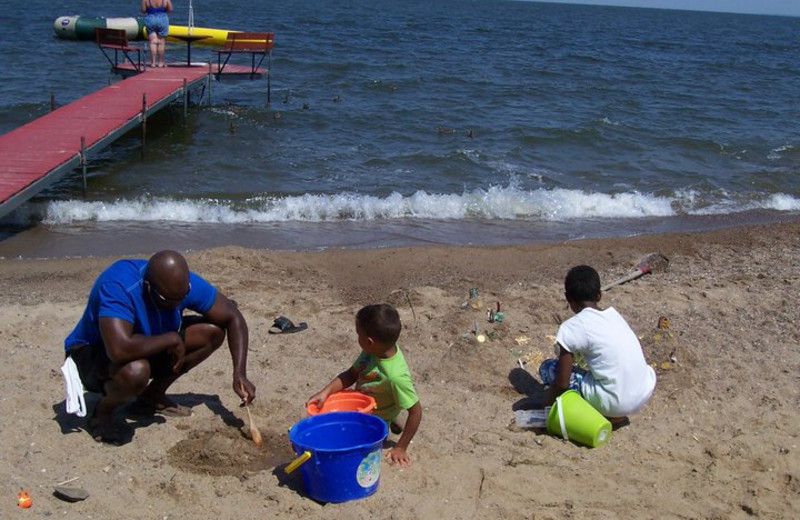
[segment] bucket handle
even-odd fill
[[[562,436],[564,440],[569,440],[569,438],[566,427],[562,403],[562,397],[558,396],[556,399],[556,403],[561,431]]]
[[[290,474],[310,458],[311,458],[311,451],[305,451],[285,467],[284,471],[286,474]]]

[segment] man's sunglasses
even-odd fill
[[[145,282],[151,295],[154,296],[157,301],[163,304],[178,304],[184,300],[187,297],[191,291],[191,282],[189,285],[187,291],[185,295],[179,298],[172,298],[165,296],[158,291],[153,284],[146,280]]]

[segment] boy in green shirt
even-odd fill
[[[341,373],[324,388],[309,399],[306,404],[316,403],[320,408],[329,395],[347,388],[355,384],[357,390],[373,397],[376,402],[376,408],[373,413],[392,425],[392,430],[396,432],[399,427],[393,422],[402,409],[408,410],[408,416],[400,438],[387,456],[390,461],[398,463],[404,467],[410,465],[411,460],[407,453],[408,447],[417,430],[422,418],[422,408],[415,390],[411,375],[402,352],[397,344],[402,326],[398,312],[389,304],[374,304],[363,307],[356,315],[356,329],[359,345],[362,351],[349,369]]]

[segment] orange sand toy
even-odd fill
[[[366,413],[370,413],[376,408],[376,403],[373,397],[354,390],[345,390],[331,394],[320,409],[315,403],[308,404],[307,409],[308,415],[316,415],[322,413],[341,411],[356,411]]]
[[[24,508],[29,508],[32,506],[33,502],[32,498],[27,491],[21,491],[18,495],[18,506]]]

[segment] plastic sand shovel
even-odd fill
[[[628,282],[655,271],[664,269],[669,265],[669,260],[663,254],[657,253],[650,253],[641,259],[636,271],[633,272],[602,287],[602,291],[606,291],[614,287]]]

